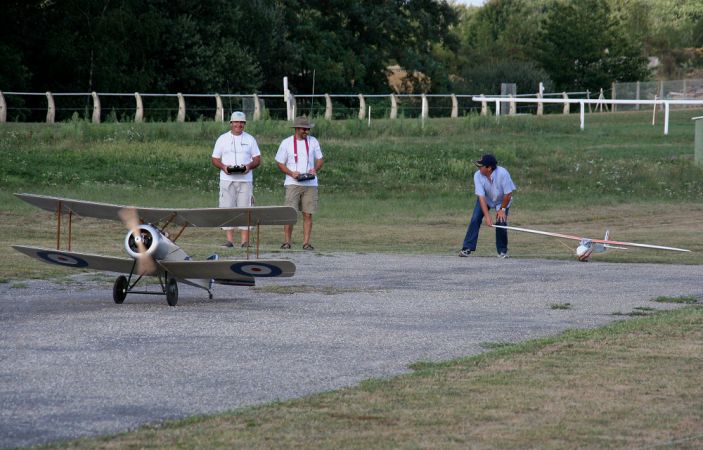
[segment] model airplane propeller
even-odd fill
[[[604,252],[608,249],[621,249],[626,250],[630,247],[648,248],[653,249],[686,252],[690,252],[690,250],[665,246],[616,241],[609,239],[609,232],[606,231],[604,239],[592,239],[583,237],[543,231],[518,227],[494,224],[493,227],[542,235],[559,238],[579,241],[579,244],[575,251],[575,255],[578,260],[584,262],[588,260],[592,253],[600,253]]]
[[[188,226],[215,227],[256,226],[258,235],[259,225],[277,225],[294,224],[298,218],[295,208],[280,206],[267,207],[178,209],[133,207],[29,194],[15,194],[18,198],[42,209],[55,212],[57,216],[57,245],[55,250],[51,249],[18,245],[12,247],[18,251],[47,263],[70,267],[122,273],[115,281],[113,289],[113,300],[120,305],[128,294],[164,294],[169,305],[176,306],[178,299],[178,281],[206,290],[212,299],[212,283],[242,286],[253,286],[257,277],[289,277],[295,274],[295,264],[286,260],[268,260],[258,259],[258,239],[255,259],[250,260],[248,250],[246,260],[220,260],[216,254],[204,261],[193,261],[181,247],[175,243]],[[121,258],[71,251],[71,218],[75,215],[111,220],[121,220],[128,230],[124,242],[125,249],[130,258]],[[159,281],[161,292],[135,290],[135,286],[145,276],[156,276]],[[61,218],[64,214],[68,215],[68,251],[60,250]],[[180,225],[181,229],[172,240],[164,230],[170,224]],[[162,223],[161,229],[154,225]]]
[[[124,208],[118,211],[118,215],[126,227],[132,233],[127,235],[126,247],[134,252],[136,246],[137,254],[135,260],[137,261],[136,272],[140,275],[144,275],[152,273],[156,270],[156,265],[153,259],[147,253],[147,248],[145,242],[147,235],[142,233],[137,213],[134,208]]]

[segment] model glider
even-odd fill
[[[604,252],[608,249],[627,249],[630,247],[634,247],[673,251],[686,252],[690,252],[690,250],[672,247],[610,240],[608,231],[606,231],[604,239],[594,239],[576,236],[511,226],[499,225],[494,224],[493,227],[542,235],[547,236],[579,241],[579,244],[575,251],[576,258],[580,261],[587,261],[593,252],[600,253]]]
[[[222,208],[178,209],[133,207],[29,194],[15,194],[19,199],[45,210],[55,212],[57,217],[56,250],[29,246],[13,245],[15,250],[45,262],[70,267],[122,273],[115,281],[113,289],[113,300],[120,305],[128,294],[165,294],[168,305],[175,306],[178,300],[178,281],[206,290],[212,299],[212,283],[243,286],[253,286],[257,277],[289,277],[295,274],[295,264],[286,260],[270,260],[258,259],[258,239],[255,259],[249,259],[249,251],[244,260],[220,260],[216,254],[203,261],[193,261],[175,242],[188,226],[204,227],[256,226],[258,237],[260,225],[277,225],[294,224],[298,218],[294,208],[282,206],[241,208]],[[122,258],[71,251],[71,220],[74,214],[86,217],[122,221],[128,229],[124,241],[124,247],[130,258]],[[135,286],[144,276],[156,276],[162,292],[135,290]],[[68,215],[68,251],[60,250],[61,220],[62,215]],[[170,224],[181,225],[178,233],[172,238],[165,230]]]

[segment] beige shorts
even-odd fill
[[[243,208],[252,206],[252,198],[253,184],[249,182],[240,182],[236,181],[220,180],[219,208],[232,208],[236,207]],[[222,230],[229,230],[234,229],[234,227],[223,227]],[[241,230],[247,230],[249,227],[244,226],[242,227],[237,227]]]
[[[286,185],[285,206],[289,206],[308,214],[312,214],[317,211],[318,201],[318,190],[316,186]]]

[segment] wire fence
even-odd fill
[[[478,94],[302,94],[287,96],[280,94],[236,94],[112,93],[79,92],[69,93],[0,91],[0,122],[62,122],[77,118],[94,122],[169,121],[195,121],[204,120],[225,121],[233,110],[241,110],[254,119],[290,120],[292,115],[305,115],[336,120],[355,118],[359,119],[453,117],[459,117],[475,114],[549,114],[568,113],[576,99],[644,100],[641,103],[604,103],[612,111],[633,111],[653,108],[663,103],[643,102],[646,100],[703,100],[703,79],[683,79],[685,80],[613,83],[611,89],[597,94],[588,91],[542,93],[540,99],[570,100],[564,101],[498,103],[501,111],[492,110],[492,105],[477,100]],[[536,98],[539,94],[521,94],[504,98]],[[689,108],[696,106],[684,103],[673,103],[672,108]],[[593,102],[587,102],[589,112],[593,112]]]
[[[613,83],[612,92],[612,99],[647,100],[703,100],[703,79],[685,79],[681,80],[658,81],[638,82],[623,82]],[[645,107],[650,109],[654,106],[637,103],[630,105],[618,105],[618,110],[623,111],[630,111],[643,109]],[[695,107],[692,105],[677,104],[671,106],[677,109]]]
[[[292,95],[287,99],[283,94],[244,94],[116,93],[75,92],[71,93],[0,91],[0,122],[65,122],[76,118],[96,122],[117,122],[148,121],[157,122],[172,121],[227,120],[231,112],[237,110],[243,111],[254,120],[264,119],[283,120],[290,119],[291,115],[305,115],[336,120],[355,118],[363,119],[402,118],[457,117],[485,113],[485,105],[473,99],[477,94],[324,94]],[[548,93],[544,97],[566,95],[570,98],[590,98],[590,92]],[[536,113],[536,106],[520,104],[517,113],[522,114]],[[549,106],[545,112],[557,112],[560,108]]]

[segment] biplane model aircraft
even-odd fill
[[[672,247],[610,240],[609,237],[609,231],[606,231],[604,239],[594,239],[577,236],[563,234],[518,227],[494,224],[493,227],[542,235],[559,238],[579,241],[579,244],[575,250],[575,255],[578,260],[583,262],[587,262],[592,253],[600,253],[604,252],[608,249],[617,249],[626,250],[630,247],[634,247],[685,252],[690,252],[690,250]]]
[[[51,249],[18,245],[12,245],[15,250],[45,262],[68,267],[92,269],[127,274],[118,277],[113,285],[113,298],[115,303],[122,304],[128,294],[154,294],[165,295],[169,306],[176,306],[178,299],[178,281],[206,290],[212,299],[212,283],[241,286],[254,286],[256,277],[292,277],[295,272],[295,266],[291,261],[258,259],[259,255],[258,243],[259,225],[276,225],[295,224],[298,215],[294,208],[282,206],[239,208],[203,208],[187,209],[149,208],[125,206],[22,193],[16,195],[19,199],[45,210],[55,212],[57,217],[57,249]],[[220,260],[215,254],[206,260],[194,261],[175,242],[188,226],[204,227],[257,226],[256,259],[249,259],[248,249],[245,260]],[[114,257],[71,251],[71,219],[74,214],[79,216],[122,221],[128,229],[124,242],[125,249],[130,258]],[[162,292],[135,290],[135,286],[144,276],[156,276]],[[60,250],[61,218],[64,214],[68,215],[68,251]],[[174,238],[165,230],[170,224],[182,226]]]

